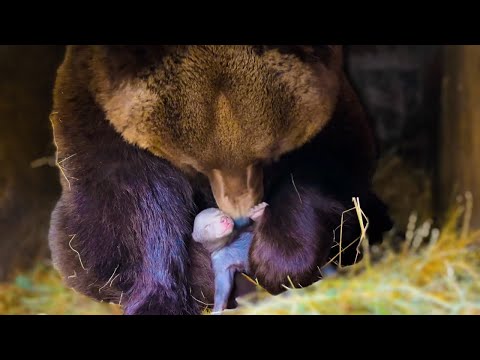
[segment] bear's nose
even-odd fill
[[[234,219],[243,217],[247,217],[250,209],[262,200],[263,196],[263,172],[260,166],[250,165],[243,169],[232,169],[224,170],[214,169],[208,174],[212,191],[218,206],[221,210]]]
[[[239,217],[234,220],[234,223],[237,228],[241,228],[248,225],[250,222],[251,221],[249,217]]]

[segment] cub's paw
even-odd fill
[[[257,221],[258,220],[263,216],[265,208],[269,205],[265,202],[263,202],[251,208],[250,213],[249,211],[249,216],[253,221]]]

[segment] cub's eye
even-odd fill
[[[204,228],[204,230],[207,230],[210,226],[210,224],[207,224]]]

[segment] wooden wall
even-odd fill
[[[48,255],[47,236],[50,213],[59,195],[57,169],[46,164],[42,166],[36,159],[52,155],[54,151],[52,143],[50,124],[48,117],[50,111],[52,88],[56,70],[63,56],[64,47],[39,45],[29,46],[18,46],[2,45],[0,49],[0,281],[11,274],[11,270],[29,267],[37,260]]]
[[[472,224],[480,227],[480,46],[476,45],[465,46],[454,45],[444,47],[444,60],[442,84],[442,106],[441,129],[439,145],[439,161],[438,165],[440,205],[443,211],[456,202],[456,196],[471,192],[473,199],[473,209]]]

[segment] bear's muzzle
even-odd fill
[[[213,194],[219,208],[230,216],[235,219],[247,217],[251,208],[262,201],[263,197],[263,171],[261,166],[257,165],[250,165],[240,169],[213,169],[208,175]]]

